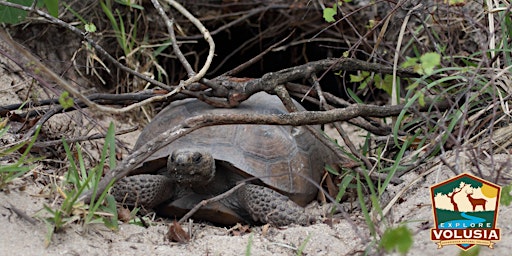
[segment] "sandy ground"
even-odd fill
[[[85,229],[81,225],[75,224],[68,226],[62,233],[56,233],[49,247],[44,246],[46,227],[43,222],[32,224],[21,218],[8,209],[11,204],[31,216],[40,211],[45,200],[36,196],[40,188],[30,183],[25,191],[12,191],[8,194],[0,192],[0,221],[3,232],[0,233],[0,255],[150,255],[244,255],[249,248],[251,255],[296,255],[298,248],[305,243],[303,255],[346,255],[359,254],[366,247],[344,219],[331,227],[325,224],[317,224],[306,227],[294,226],[280,229],[272,227],[266,232],[260,227],[253,227],[251,233],[240,236],[230,235],[227,228],[214,227],[206,224],[191,224],[192,238],[188,244],[173,243],[164,238],[167,231],[165,222],[146,228],[128,224],[122,224],[117,232],[111,231],[99,224],[90,225]],[[432,173],[405,191],[406,199],[400,204],[395,204],[386,219],[393,225],[405,223],[414,234],[414,244],[409,255],[453,255],[461,251],[457,247],[449,246],[438,250],[435,245],[429,238],[429,229],[432,225],[432,214],[429,191],[429,186],[435,183],[437,179],[450,176],[448,170],[443,169]],[[512,249],[512,207],[501,207],[498,222],[502,235],[502,240],[497,243],[495,249],[481,248],[481,255],[507,255]],[[362,217],[355,213],[350,215],[366,237],[367,233]],[[406,185],[417,179],[419,175],[407,175]],[[404,185],[389,188],[393,191],[401,191]]]
[[[22,178],[13,182],[8,193],[4,191],[0,193],[0,255],[178,255],[244,255],[250,249],[250,255],[296,255],[301,246],[305,255],[345,255],[362,254],[369,245],[363,243],[361,239],[350,226],[348,221],[342,219],[332,226],[320,223],[306,227],[296,226],[281,228],[270,227],[267,231],[260,227],[252,227],[250,233],[239,236],[231,235],[227,228],[214,227],[206,224],[190,224],[192,238],[189,243],[183,244],[170,242],[164,238],[167,231],[165,222],[146,228],[122,223],[119,231],[110,231],[105,226],[97,224],[84,227],[79,224],[68,225],[62,232],[55,234],[49,246],[45,248],[46,225],[36,217],[36,221],[33,225],[12,211],[11,205],[29,216],[40,216],[43,204],[51,204],[49,200],[39,196],[43,187],[27,179]],[[430,240],[429,233],[433,223],[429,186],[454,175],[442,165],[435,165],[433,169],[409,173],[401,177],[406,181],[400,185],[388,187],[390,196],[400,194],[401,200],[393,205],[383,221],[388,226],[407,225],[414,234],[414,244],[409,255],[454,255],[460,251],[457,247],[449,246],[438,250],[435,244]],[[502,229],[502,240],[496,244],[495,249],[481,248],[481,255],[508,255],[512,249],[512,207],[501,207],[497,225]],[[30,79],[13,81],[7,74],[3,65],[0,69],[0,103],[4,104],[21,102],[16,93],[16,85],[28,84]],[[364,219],[359,212],[355,211],[349,215],[364,238],[369,236]],[[136,136],[132,134],[119,138],[130,146]],[[506,155],[503,161],[509,161]]]

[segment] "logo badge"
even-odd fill
[[[439,248],[448,245],[456,245],[465,251],[477,244],[487,246],[493,248],[495,241],[500,241],[500,229],[496,227],[501,187],[497,185],[477,177],[470,174],[464,173],[430,187],[432,204],[435,223],[435,227],[431,229],[431,240],[435,241]]]

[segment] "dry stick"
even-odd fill
[[[204,77],[210,66],[213,60],[215,53],[215,44],[212,37],[209,32],[200,21],[189,12],[181,5],[177,2],[173,0],[165,0],[166,2],[177,10],[191,22],[203,35],[209,46],[209,51],[205,63],[201,69],[196,74],[187,70],[189,73],[189,79],[180,83],[178,87],[169,93],[170,95],[174,94],[178,92],[187,86],[193,83],[198,81]],[[151,0],[155,2],[159,5],[158,0]],[[181,63],[186,66],[186,58],[184,63]],[[173,36],[175,34],[171,31]]]
[[[145,90],[134,93],[110,94],[111,93],[96,93],[85,96],[90,100],[95,102],[100,101],[103,103],[111,104],[120,105],[128,104],[135,101],[141,101],[154,96],[163,94],[157,91],[149,89],[150,90]],[[40,100],[36,102],[23,103],[19,103],[7,105],[0,106],[1,111],[10,111],[29,108],[46,106],[59,104],[58,99],[52,98],[50,99],[46,99]],[[80,101],[75,99],[74,102],[81,103]],[[22,112],[21,116],[26,116],[26,114]],[[3,53],[0,48],[0,54],[4,54]],[[32,77],[32,73],[28,75]],[[0,116],[4,113],[0,112]]]
[[[181,63],[184,67],[187,72],[189,78],[196,74],[193,70],[190,64],[186,59],[178,45],[174,31],[173,25],[174,21],[174,20],[169,19],[159,2],[158,0],[151,0],[154,6],[157,10],[159,14],[163,19],[166,25],[168,32],[170,36],[171,44],[174,52]]]
[[[3,206],[4,208],[9,210],[13,212],[19,216],[17,217],[21,217],[20,218],[25,220],[31,224],[34,225],[38,224],[37,223],[36,219],[33,218],[28,215],[23,211],[22,210],[17,208],[13,205],[11,203],[7,203],[10,205],[8,206]]]
[[[96,134],[89,135],[85,136],[80,136],[78,137],[65,139],[67,143],[72,143],[84,141],[88,141],[105,138],[105,134],[96,133]],[[33,146],[33,147],[37,148],[53,146],[62,144],[62,140],[50,140],[52,141],[35,142]],[[115,135],[116,136],[136,131],[139,128],[135,127],[131,127],[131,128],[121,130],[116,132]]]
[[[373,169],[373,167],[371,163],[368,159],[368,158],[363,155],[357,150],[345,131],[338,122],[333,123],[333,124],[335,128],[338,132],[349,149],[353,155],[354,155],[362,161],[365,165],[368,171]],[[385,180],[386,175],[384,174],[379,173],[369,172],[370,176],[374,176],[375,175],[380,176],[380,178],[384,178]],[[395,183],[400,181],[393,178],[392,179],[392,183]]]
[[[365,130],[376,135],[385,136],[391,134],[391,128],[380,123],[376,126],[364,118],[362,117],[358,117],[347,121],[349,123]],[[317,105],[321,104],[319,100],[313,97],[309,96],[303,97],[304,94],[309,90],[306,86],[302,85],[294,84],[294,87],[287,86],[287,89],[293,92],[291,94],[298,98],[303,98],[312,103]],[[327,92],[322,92],[327,101],[334,105],[345,107],[352,104],[345,101]],[[332,105],[329,109],[333,109]],[[290,82],[286,84],[291,84]]]
[[[235,186],[225,192],[214,197],[204,200],[197,204],[184,215],[178,222],[180,224],[192,217],[193,214],[197,212],[200,208],[210,203],[218,201],[226,198],[232,194],[241,187],[245,185],[245,182],[241,182]]]
[[[323,91],[319,83],[319,80],[316,74],[314,72],[311,76],[311,78],[309,79],[313,85],[311,88],[314,88],[317,92],[317,93],[319,100],[319,108],[325,110],[326,109],[325,105],[326,107],[327,102],[324,96]],[[307,95],[308,94],[304,95],[307,96]]]

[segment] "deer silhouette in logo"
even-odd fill
[[[487,200],[482,198],[474,198],[472,197],[473,191],[470,192],[472,193],[468,193],[468,191],[466,191],[467,196],[470,202],[473,207],[473,211],[475,211],[477,206],[482,206],[484,211],[485,211],[485,207]]]

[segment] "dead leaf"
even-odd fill
[[[118,215],[118,219],[126,223],[130,221],[131,217],[130,210],[126,208],[122,207],[120,209],[119,207],[117,211]]]
[[[170,241],[182,243],[186,243],[190,240],[190,236],[188,234],[181,226],[177,221],[174,221],[173,223],[169,225],[169,230],[167,234],[167,237]]]
[[[270,226],[270,224],[266,223],[268,224],[266,224],[262,227],[262,231],[261,233],[264,238],[268,233]]]

